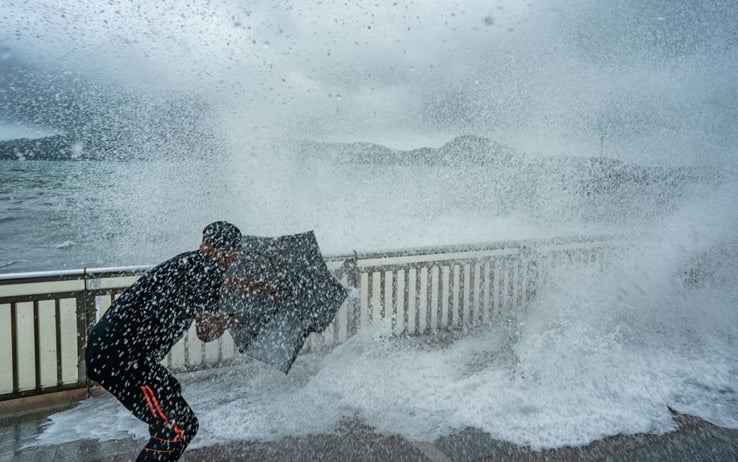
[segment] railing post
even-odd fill
[[[357,320],[359,315],[361,295],[361,281],[360,272],[358,266],[358,254],[354,250],[354,257],[345,259],[338,273],[347,275],[347,282],[350,288],[355,289],[358,293],[358,297],[349,293],[347,323],[346,332],[346,336],[349,337],[356,333],[358,326]]]
[[[527,310],[527,304],[535,297],[540,281],[539,261],[541,257],[539,253],[533,250],[531,247],[524,246],[520,249],[521,261],[521,267],[523,270],[523,292],[522,303]]]
[[[77,381],[80,386],[87,386],[87,377],[85,363],[86,335],[86,303],[87,293],[85,276],[83,275],[82,279],[83,287],[82,295],[76,295],[76,317],[77,351],[78,355],[77,360],[78,379]]]
[[[79,358],[78,367],[80,378],[80,383],[84,385],[87,389],[87,395],[91,397],[91,390],[92,384],[87,374],[85,357],[89,332],[96,320],[95,294],[90,289],[90,276],[85,267],[83,274],[83,281],[84,285],[82,301],[82,316],[84,323],[82,324],[83,330],[78,332]],[[78,322],[78,327],[81,325]]]

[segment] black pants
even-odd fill
[[[198,430],[198,422],[191,408],[181,395],[181,386],[172,374],[157,361],[141,361],[122,364],[112,364],[108,361],[95,360],[87,354],[87,375],[97,382],[116,397],[132,414],[149,425],[150,439],[139,455],[136,461],[177,461]]]

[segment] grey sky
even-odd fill
[[[3,0],[0,11],[0,122],[24,121],[63,130],[80,123],[111,130],[126,125],[158,123],[153,114],[173,100],[190,102],[194,107],[164,117],[167,126],[206,119],[234,144],[250,137],[288,136],[320,139],[374,141],[402,148],[441,143],[454,135],[472,132],[543,154],[596,154],[603,135],[611,155],[625,159],[685,163],[723,163],[735,153],[738,117],[738,85],[732,76],[738,75],[738,14],[733,0],[670,2],[554,0],[444,1],[210,1],[192,0],[187,8],[181,1],[135,2],[131,1]]]

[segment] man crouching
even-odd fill
[[[204,229],[202,243],[198,250],[182,253],[148,271],[116,299],[105,314],[93,328],[88,339],[86,354],[87,374],[117,398],[135,416],[149,425],[150,439],[137,458],[138,461],[177,461],[198,430],[198,421],[192,410],[181,394],[181,386],[175,378],[160,362],[176,342],[181,339],[195,320],[198,337],[206,343],[218,338],[233,321],[231,315],[219,312],[218,304],[220,289],[225,277],[225,272],[237,256],[241,243],[241,234],[238,228],[230,223],[219,221],[210,224]]]

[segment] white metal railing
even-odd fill
[[[606,251],[624,243],[623,237],[603,236],[588,236],[575,238],[501,242],[483,245],[417,249],[391,252],[329,257],[325,261],[345,285],[357,288],[340,309],[333,323],[320,335],[312,334],[305,349],[329,347],[345,340],[370,322],[382,322],[386,330],[393,335],[424,335],[481,325],[520,315],[533,297],[550,267],[568,262],[590,263],[600,260]],[[87,330],[105,311],[115,298],[145,271],[146,267],[127,267],[0,275],[0,401],[19,397],[88,386],[83,358]],[[216,366],[232,360],[237,356],[229,333],[214,342],[204,344],[197,339],[193,327],[174,347],[163,363],[174,370],[193,369]]]

